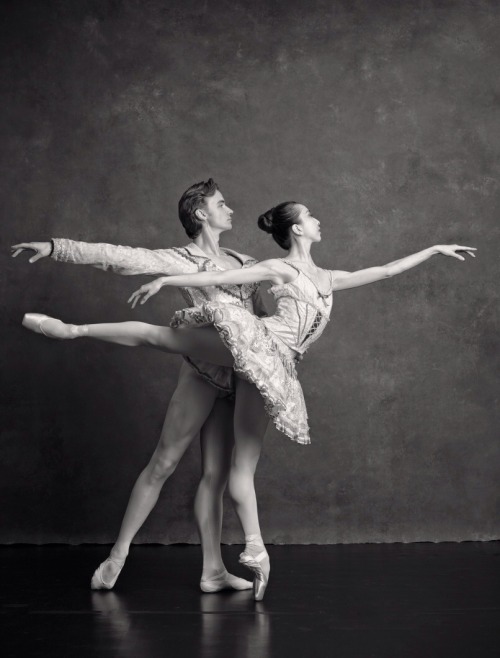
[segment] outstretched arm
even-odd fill
[[[426,261],[432,256],[436,254],[440,254],[453,257],[463,261],[465,258],[457,252],[464,252],[474,257],[476,248],[456,245],[437,245],[381,266],[368,268],[352,272],[339,271],[337,270],[332,271],[333,277],[333,291],[341,290],[365,285],[400,274]]]
[[[14,258],[24,251],[31,251],[35,253],[29,258],[30,264],[50,255],[55,260],[75,264],[90,265],[99,269],[108,270],[124,275],[147,274],[151,275],[168,274],[177,274],[198,269],[182,256],[182,250],[170,249],[153,250],[103,243],[91,243],[57,238],[49,242],[32,242],[16,244],[12,248]]]
[[[139,300],[142,305],[152,296],[158,293],[163,286],[186,287],[199,287],[248,284],[261,282],[266,280],[276,283],[282,283],[294,277],[293,272],[290,273],[289,268],[285,267],[281,261],[272,258],[247,268],[203,272],[173,276],[161,277],[150,283],[144,285],[131,295],[128,301],[134,308]]]

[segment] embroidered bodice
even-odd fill
[[[155,276],[185,274],[206,271],[220,271],[224,269],[217,264],[193,242],[185,247],[153,250],[103,243],[91,243],[57,238],[52,240],[54,247],[52,256],[55,260],[77,264],[87,264],[103,270],[111,270],[119,274],[128,275],[146,274]],[[200,306],[207,301],[241,305],[249,311],[261,315],[266,311],[260,297],[258,283],[253,284],[200,287],[178,288],[189,306]],[[229,249],[222,249],[228,254],[241,262],[243,267],[248,267],[257,263],[254,259]]]
[[[321,290],[316,282],[299,267],[295,264],[286,260],[281,259],[297,271],[297,276],[293,281],[272,286],[268,292],[275,298],[277,306],[276,311],[271,317],[262,320],[268,328],[290,348],[301,355],[320,337],[324,330],[331,314],[332,304],[333,272],[329,270],[330,288],[325,291]]]

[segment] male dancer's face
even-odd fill
[[[206,197],[204,206],[205,220],[211,229],[217,232],[221,232],[229,230],[232,228],[232,219],[233,211],[227,205],[221,192],[218,189],[213,196]]]

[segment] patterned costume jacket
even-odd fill
[[[223,270],[193,242],[184,247],[153,250],[101,243],[89,243],[66,239],[54,238],[52,258],[60,262],[90,265],[103,270],[110,270],[121,275],[137,275],[141,274],[157,276],[185,274],[206,271],[218,271]],[[261,298],[258,284],[240,285],[211,286],[203,288],[178,288],[188,305],[194,309],[208,302],[237,305],[252,313],[265,314],[265,308]],[[212,384],[218,388],[222,396],[230,396],[234,394],[234,373],[233,369],[186,358],[190,365]],[[242,263],[242,267],[247,267],[257,263],[253,258],[223,247],[222,250]]]

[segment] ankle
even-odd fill
[[[226,568],[224,567],[212,568],[204,568],[202,572],[201,580],[203,581],[220,579],[225,577],[228,573]]]
[[[252,546],[260,547],[260,548],[264,547],[264,543],[262,537],[260,533],[259,534],[255,533],[257,534],[253,534],[245,535],[245,541],[247,546],[251,545]]]
[[[87,324],[83,325],[78,325],[70,324],[68,325],[71,338],[85,337],[89,335],[89,327]]]
[[[128,555],[128,549],[121,548],[115,546],[111,549],[109,557],[118,562],[123,562],[127,559]]]
[[[265,551],[267,553],[261,534],[253,534],[251,535],[245,535],[245,552],[253,557]]]

